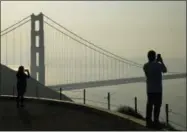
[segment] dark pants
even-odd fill
[[[18,87],[17,90],[17,105],[19,105],[20,101],[22,105],[23,104],[25,91],[25,87]]]
[[[148,93],[147,96],[147,102],[146,115],[146,119],[147,123],[153,122],[152,121],[152,117],[153,105],[154,107],[154,122],[157,123],[159,122],[160,109],[162,104],[162,93]]]

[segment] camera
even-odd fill
[[[161,61],[161,54],[157,54],[157,60],[158,62]]]

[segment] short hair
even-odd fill
[[[154,50],[150,50],[147,55],[149,61],[154,61],[156,58],[156,52]]]

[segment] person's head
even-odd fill
[[[149,61],[152,62],[156,60],[156,52],[152,50],[150,50],[147,55]]]
[[[24,72],[24,67],[22,66],[20,66],[18,70],[18,72]]]

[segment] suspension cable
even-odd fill
[[[12,31],[17,29],[18,28],[29,22],[31,19],[28,20],[14,28],[2,34],[1,33],[1,37],[7,34]]]
[[[29,18],[30,16],[30,15],[26,17],[14,24],[3,30],[0,32],[2,33],[11,28],[15,26],[25,20]]]
[[[104,54],[104,55],[114,59],[118,59],[117,60],[127,64],[129,64],[136,67],[141,68],[144,66],[141,64],[139,64],[135,62],[122,58],[108,51],[105,51],[105,50],[101,48],[101,49],[106,52],[118,58],[115,58],[99,51],[83,43],[67,34],[60,30],[48,23],[49,22],[44,21],[45,23],[51,27],[67,36],[81,44],[82,44],[87,47],[95,51],[101,53],[99,54]],[[169,72],[167,73],[177,74],[181,74],[178,72]],[[48,17],[48,19],[49,19],[55,23],[58,24],[58,23],[54,21]],[[80,37],[80,39],[81,39],[87,42],[87,40],[84,40],[84,39]],[[95,47],[100,49],[100,47],[99,47],[95,45]],[[72,32],[72,34],[76,36],[77,35]],[[68,29],[65,30],[69,31]],[[60,23],[59,26],[61,26]],[[125,62],[126,60],[128,62]],[[93,43],[92,45],[94,46]],[[79,37],[78,35],[77,37]],[[89,41],[88,43],[90,43]],[[123,61],[124,59],[125,61]],[[70,32],[71,34],[71,31]],[[121,59],[123,60],[120,60]]]
[[[20,37],[19,35],[20,39],[20,65],[24,65],[22,63],[22,54],[21,56],[22,52],[21,54],[22,50],[22,35],[20,30]]]
[[[15,68],[15,32],[13,30],[13,58],[12,56],[13,60],[13,64]]]
[[[8,65],[7,54],[8,54],[7,51],[7,46],[8,42],[6,41],[8,41],[7,36],[6,34],[5,39],[6,43],[5,41],[6,47],[6,63],[4,64]]]
[[[134,65],[138,65],[139,68],[142,68],[143,66],[143,65],[133,61],[127,59],[119,56],[115,54],[114,54],[111,52],[104,49],[100,47],[85,39],[81,37],[75,33],[63,26],[57,22],[55,21],[51,18],[45,15],[44,15],[47,19],[51,20],[51,21],[59,26],[70,33],[82,40],[99,49],[116,57],[121,59],[125,61],[127,61],[128,64],[132,63],[130,64]],[[180,74],[182,73],[176,72],[169,72],[167,73],[176,74]]]
[[[80,39],[84,41],[97,48],[101,50],[114,56],[128,62],[134,64],[141,66],[143,65],[138,63],[137,63],[133,61],[123,58],[115,54],[113,54],[113,53],[106,50],[100,47],[85,39],[79,36],[66,28],[52,19],[49,17],[45,15],[44,14],[45,17],[53,22],[64,29],[65,30],[69,32]]]
[[[101,54],[105,54],[104,55],[117,60],[127,64],[129,64],[129,63],[119,59],[113,57],[106,54],[91,47],[82,42],[81,42],[78,40],[74,38],[60,30],[48,23],[49,22],[44,21],[47,25],[51,27],[65,35],[77,42],[95,51]],[[141,68],[143,67],[135,64],[131,64],[133,66],[135,66]]]
[[[100,54],[98,55],[99,59],[99,63],[98,68],[99,66],[98,70],[99,68],[99,80],[98,78],[99,82],[101,78],[100,71],[101,71],[100,66],[101,65],[100,58]]]

